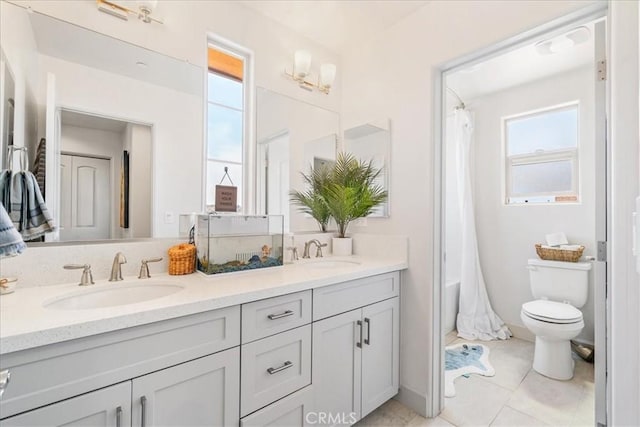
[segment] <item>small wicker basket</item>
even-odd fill
[[[572,250],[568,249],[552,248],[543,248],[541,244],[535,244],[535,248],[538,256],[544,260],[548,260],[570,262],[578,262],[584,251],[585,247],[581,245],[578,249]]]
[[[196,262],[196,245],[185,243],[171,247],[168,251],[169,261],[168,271],[170,275],[179,275],[190,274],[195,271]]]

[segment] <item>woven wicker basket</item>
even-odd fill
[[[535,244],[535,248],[537,253],[540,258],[544,260],[548,260],[570,262],[578,262],[578,261],[582,255],[585,248],[584,246],[580,246],[578,249],[574,250],[554,248],[543,248],[541,244]]]
[[[168,251],[169,263],[168,271],[170,275],[179,275],[190,274],[195,271],[196,251],[196,245],[186,243],[171,247]]]

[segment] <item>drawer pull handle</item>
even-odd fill
[[[267,316],[270,320],[274,320],[290,316],[294,314],[295,313],[291,310],[287,310],[283,312],[278,314],[271,314]]]
[[[10,376],[11,378],[10,371],[7,369],[0,371],[0,396],[1,398],[10,381]]]
[[[141,404],[141,427],[146,427],[146,406],[147,400],[146,396],[142,396],[140,400]]]
[[[371,323],[369,318],[365,318],[364,320],[367,325],[367,337],[364,341],[365,344],[370,345],[370,341]]]
[[[116,409],[116,427],[121,427],[121,423],[122,413],[123,412],[122,407],[118,406]]]
[[[289,368],[293,366],[293,363],[290,361],[286,361],[284,364],[279,367],[273,368],[268,368],[267,371],[270,375],[272,375],[276,373],[284,370]]]
[[[362,348],[363,332],[363,322],[359,320],[355,323],[359,326],[359,340],[356,344],[356,345],[358,348]]]

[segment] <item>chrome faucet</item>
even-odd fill
[[[305,242],[303,254],[302,258],[310,258],[309,251],[311,244],[315,244],[316,246],[316,257],[323,257],[322,251],[322,247],[326,247],[327,245],[326,243],[322,243],[318,240],[317,239],[313,239],[306,242]]]
[[[115,256],[113,262],[110,276],[109,281],[121,281],[123,280],[121,268],[121,265],[127,262],[126,258],[122,252],[118,252]]]

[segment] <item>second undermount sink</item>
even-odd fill
[[[90,309],[111,307],[131,304],[148,301],[164,297],[173,294],[182,290],[183,286],[171,283],[167,281],[152,281],[154,282],[136,283],[127,283],[115,282],[99,286],[93,289],[89,288],[71,292],[61,296],[53,298],[43,303],[44,308],[63,310]]]
[[[304,264],[304,267],[308,268],[317,269],[331,269],[349,267],[353,267],[362,263],[352,260],[345,260],[323,259],[315,259],[312,261],[310,261]]]

